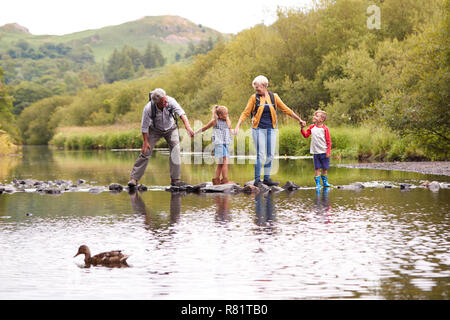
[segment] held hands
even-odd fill
[[[300,119],[299,122],[300,125],[302,129],[305,127],[306,127],[306,121]]]
[[[186,129],[190,137],[194,137],[195,133],[190,127],[187,127]]]
[[[196,135],[202,132],[202,129],[199,129],[195,131],[194,134],[195,135]]]

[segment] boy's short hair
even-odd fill
[[[314,115],[315,114],[321,114],[322,119],[325,121],[327,117],[327,113],[325,111],[318,109],[320,110],[315,111]]]

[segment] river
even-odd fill
[[[272,178],[284,184],[288,179],[304,187],[297,191],[263,195],[187,194],[171,194],[163,189],[170,182],[168,158],[165,152],[155,152],[142,182],[150,187],[150,191],[139,193],[110,193],[66,192],[58,196],[24,192],[0,195],[0,299],[449,299],[450,259],[450,189],[431,190],[424,188],[400,190],[399,183],[418,185],[425,180],[449,183],[450,177],[397,171],[343,168],[332,166],[329,171],[329,182],[340,186],[362,181],[367,187],[360,190],[331,189],[318,192],[314,189],[312,159],[280,159],[278,171]],[[0,182],[7,183],[14,179],[71,180],[83,179],[93,185],[126,184],[137,153],[133,152],[52,150],[46,147],[25,147],[22,157],[0,157]],[[83,256],[73,257],[82,243],[88,245],[94,254],[119,248],[129,255],[129,268],[84,267]],[[216,166],[205,164],[182,164],[182,179],[193,184],[212,180]],[[241,184],[253,179],[252,159],[243,163],[230,165],[230,179]],[[382,185],[395,186],[388,189]]]

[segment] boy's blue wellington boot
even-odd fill
[[[316,184],[316,188],[319,189],[321,188],[320,177],[321,176],[315,176],[314,179]]]
[[[323,184],[324,187],[332,187],[332,185],[328,184],[327,179],[327,175],[321,175],[321,177]]]

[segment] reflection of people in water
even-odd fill
[[[330,217],[331,215],[331,207],[329,199],[328,194],[331,189],[329,188],[325,188],[321,189],[316,189],[315,207],[315,211],[319,214],[323,215],[326,219],[325,223],[331,223]]]
[[[256,212],[255,221],[258,226],[263,226],[272,225],[274,218],[274,208],[272,198],[272,193],[269,192],[265,195],[258,193],[255,197],[255,206]]]
[[[151,212],[148,212],[145,203],[136,191],[129,192],[132,207],[134,212],[137,214],[144,214],[146,218],[145,223],[150,226],[151,224]],[[181,199],[182,195],[175,193],[171,193],[170,206],[170,225],[177,223],[179,219],[181,210]]]
[[[230,216],[229,203],[230,195],[228,194],[218,194],[214,196],[216,204],[217,209],[216,210],[216,221],[221,221],[226,222],[230,221]]]

